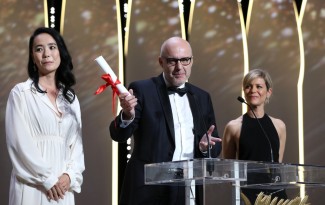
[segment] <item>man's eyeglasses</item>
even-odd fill
[[[165,58],[168,66],[175,66],[178,62],[178,61],[184,66],[186,66],[190,64],[193,57],[193,56],[191,57],[186,57],[178,59],[176,58]]]

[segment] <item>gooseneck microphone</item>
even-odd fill
[[[271,158],[271,162],[274,162],[273,151],[271,143],[269,138],[267,134],[261,124],[254,111],[250,105],[240,96],[238,96],[237,99],[239,102],[246,104],[249,107],[253,114],[259,125],[259,126],[268,142],[270,149]]]
[[[205,121],[203,117],[203,113],[202,113],[200,108],[198,104],[196,95],[190,91],[188,92],[193,96],[197,110],[199,114],[200,120],[201,121],[203,125],[205,130],[205,134],[207,139],[207,153],[209,160],[207,162],[206,170],[208,171],[210,176],[211,176],[213,171],[214,171],[214,163],[211,157],[210,142],[207,130],[207,127]]]

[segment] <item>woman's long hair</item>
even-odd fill
[[[58,89],[62,89],[64,98],[70,103],[74,102],[75,96],[75,92],[71,87],[76,84],[75,77],[72,72],[73,68],[72,60],[68,50],[62,37],[55,29],[43,27],[39,27],[41,28],[36,29],[33,34],[30,38],[29,43],[29,50],[28,71],[28,75],[32,80],[35,87],[38,92],[43,93],[47,93],[39,87],[39,75],[38,70],[35,65],[33,61],[33,46],[35,37],[42,33],[46,33],[53,37],[57,44],[59,50],[61,61],[60,65],[56,71],[55,78],[55,82]]]

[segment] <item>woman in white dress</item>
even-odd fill
[[[37,28],[31,37],[29,44],[28,80],[17,85],[10,91],[6,109],[6,134],[7,146],[13,167],[11,178],[9,205],[45,205],[49,204],[74,205],[74,192],[80,193],[83,180],[82,173],[84,169],[84,157],[81,132],[81,115],[79,102],[71,86],[75,85],[75,78],[72,72],[73,67],[71,57],[61,35],[52,28]]]

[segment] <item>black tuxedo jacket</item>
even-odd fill
[[[137,81],[130,84],[129,89],[133,89],[134,93],[138,100],[138,103],[135,109],[135,117],[132,123],[125,128],[118,127],[121,122],[121,112],[117,117],[110,125],[110,133],[113,140],[119,142],[124,142],[133,135],[134,139],[134,146],[131,158],[127,165],[121,194],[120,203],[129,205],[144,204],[182,204],[183,202],[177,201],[177,193],[179,188],[164,186],[152,186],[144,185],[144,165],[150,163],[154,163],[171,161],[175,148],[175,139],[173,120],[171,106],[169,100],[167,88],[162,75],[145,80]],[[199,141],[211,125],[215,125],[215,119],[213,107],[210,96],[207,92],[189,83],[185,84],[189,92],[187,93],[193,117],[193,121],[194,127],[193,131],[194,135],[194,158],[200,158],[208,157],[199,151]],[[221,144],[217,143],[211,150],[211,156],[216,157],[221,153]],[[218,137],[217,128],[211,136]],[[182,201],[184,196],[180,196]]]

